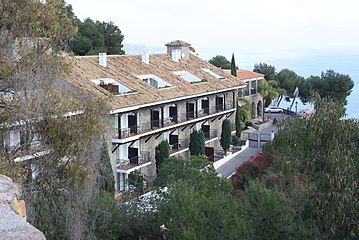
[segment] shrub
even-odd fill
[[[245,187],[249,181],[250,180],[257,178],[263,175],[265,172],[270,166],[272,162],[270,157],[266,154],[262,152],[260,152],[253,156],[248,160],[238,167],[237,168],[235,174],[231,177],[232,183],[234,188],[238,190],[244,190]]]

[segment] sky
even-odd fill
[[[205,52],[222,54],[228,57],[232,51],[247,56],[254,56],[261,55],[274,57],[295,57],[311,51],[359,51],[359,12],[359,0],[240,0],[183,0],[179,1],[167,0],[70,0],[65,1],[72,5],[76,16],[82,20],[88,17],[95,20],[115,22],[125,36],[124,44],[143,44],[154,47],[162,47],[165,43],[178,39],[191,43],[203,59],[211,58]]]

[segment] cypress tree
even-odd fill
[[[237,76],[237,70],[235,62],[234,54],[232,54],[231,65],[231,75],[235,76],[236,78]]]
[[[225,155],[227,155],[227,150],[229,149],[231,141],[231,128],[230,121],[227,119],[225,119],[222,123],[222,131],[221,136],[220,143],[222,147],[225,152]]]
[[[235,121],[236,133],[236,137],[239,138],[241,137],[241,123],[240,118],[241,120],[240,107],[238,103],[237,104],[236,112]]]
[[[195,130],[191,133],[190,137],[190,141],[189,146],[190,154],[198,156],[204,154],[205,150],[205,146],[204,141],[205,143],[204,134],[202,130],[198,131],[195,131]]]
[[[156,168],[158,172],[160,167],[160,166],[164,161],[165,159],[169,158],[170,152],[170,148],[169,144],[167,140],[163,140],[155,149],[155,150]]]

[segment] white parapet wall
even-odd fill
[[[249,140],[246,140],[246,144],[242,146],[241,145],[241,150],[232,154],[230,154],[219,160],[213,163],[213,165],[216,170],[224,164],[233,158],[240,154],[246,149],[249,147]]]

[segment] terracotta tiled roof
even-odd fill
[[[245,80],[253,78],[258,78],[263,77],[266,75],[258,73],[252,71],[246,70],[237,70],[237,78],[241,80]],[[229,70],[223,70],[226,72],[227,72],[229,75],[231,71]]]
[[[172,60],[170,54],[151,54],[149,58],[149,64],[142,62],[141,55],[117,55],[107,56],[107,67],[103,67],[98,64],[98,56],[92,56],[74,57],[73,68],[68,79],[74,86],[93,97],[100,99],[108,98],[112,110],[116,109],[144,104],[148,104],[171,99],[233,88],[237,88],[245,83],[201,59],[191,54],[188,59],[181,59],[178,63]],[[101,78],[111,78],[118,81],[130,89],[138,92],[122,95],[113,95],[101,87],[89,81]],[[151,86],[137,77],[137,75],[145,75],[151,74],[161,78],[173,86],[168,88],[158,89]],[[207,82],[192,84],[172,73],[174,71],[180,71],[182,70],[187,71],[197,76],[198,78],[207,80]],[[226,78],[225,80],[220,80],[203,71],[201,68],[206,68]]]
[[[169,43],[165,44],[165,46],[191,46],[191,44],[185,42],[180,40],[176,40],[174,41],[173,41]]]

